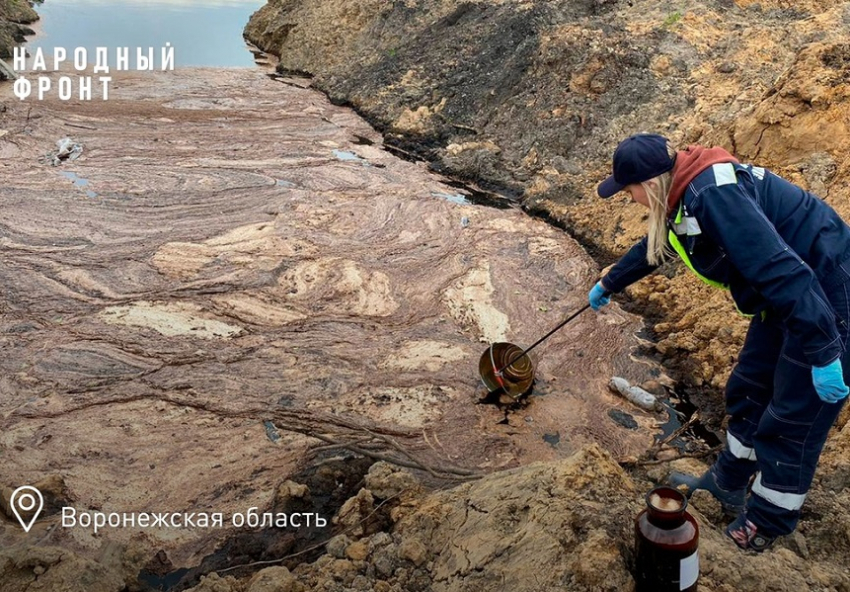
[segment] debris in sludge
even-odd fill
[[[658,404],[656,397],[642,388],[630,384],[626,379],[614,376],[610,379],[609,386],[613,391],[618,393],[637,406],[650,411],[656,411]]]

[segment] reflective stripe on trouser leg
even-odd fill
[[[727,432],[727,447],[730,453],[737,459],[751,461],[755,461],[758,459],[754,448],[745,444],[731,432]]]
[[[754,439],[754,445],[758,458],[757,464],[759,472],[747,505],[748,518],[759,527],[764,534],[772,536],[790,534],[796,527],[802,506],[812,481],[819,457],[830,429],[843,405],[823,403],[817,395],[812,382],[811,369],[783,355],[777,367],[776,387],[773,400],[763,415]]]
[[[752,488],[752,493],[759,496],[768,502],[782,509],[792,511],[797,511],[801,509],[805,501],[807,494],[801,494],[787,493],[775,490],[765,486],[762,481],[762,477],[761,473],[757,473]]]
[[[822,403],[813,386],[810,366],[799,343],[791,337],[784,341],[774,378],[775,386],[772,400],[760,423],[753,441],[757,453],[759,474],[747,507],[748,517],[768,535],[784,535],[793,531],[799,518],[800,509],[811,484],[818,461],[829,431],[846,401],[838,404]],[[826,293],[838,321],[838,329],[845,346],[842,361],[845,377],[850,376],[850,286],[845,283],[834,287]]]
[[[808,401],[808,407],[800,401],[794,405],[800,410],[796,413],[784,408],[776,409],[772,403],[764,415],[754,441],[758,457],[758,472],[747,506],[748,518],[766,534],[772,536],[790,534],[796,527],[802,506],[812,481],[818,460],[830,428],[837,417],[843,405],[822,403],[811,386],[811,393],[802,390],[798,391],[800,398]],[[805,376],[811,385],[810,369],[800,368]]]
[[[757,314],[751,322],[745,341],[726,386],[726,410],[730,417],[727,434],[727,446],[721,453],[715,465],[715,473],[719,486],[727,490],[744,489],[756,470],[756,455],[753,445],[753,438],[763,413],[772,397],[774,374],[782,343],[782,329],[769,316],[764,320]]]

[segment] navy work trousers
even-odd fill
[[[747,504],[747,517],[767,536],[789,535],[796,527],[802,506],[812,481],[817,463],[828,434],[844,403],[826,404],[818,396],[813,384],[811,368],[804,355],[802,345],[788,334],[781,320],[768,312],[763,320],[758,314],[753,318],[737,363],[727,383],[726,394],[727,413],[731,416],[728,426],[727,443],[715,466],[718,484],[725,489],[744,489],[755,474]],[[825,291],[836,317],[844,348],[842,363],[845,382],[850,378],[850,358],[848,338],[850,331],[850,283],[844,283]]]

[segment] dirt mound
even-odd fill
[[[632,480],[606,452],[593,445],[562,461],[534,464],[489,476],[482,480],[430,495],[410,495],[402,503],[391,498],[400,488],[386,488],[385,480],[399,471],[375,464],[365,483],[374,505],[391,500],[378,510],[390,514],[393,525],[390,532],[340,534],[326,544],[327,553],[313,563],[293,568],[271,567],[245,579],[210,575],[191,592],[261,592],[267,590],[302,592],[309,590],[406,592],[429,591],[530,592],[553,589],[581,592],[633,590],[633,519],[644,506],[643,496],[652,483]],[[700,525],[700,589],[712,592],[736,590],[784,592],[850,590],[850,574],[834,558],[850,553],[850,539],[833,546],[817,544],[811,531],[816,522],[808,522],[805,536],[799,533],[760,556],[743,555],[722,535],[719,505],[709,496],[695,496],[690,510]],[[848,501],[846,491],[840,499],[814,498],[811,512],[831,512],[836,504]]]
[[[320,555],[311,562],[285,552],[261,565],[232,565],[227,569],[205,574],[189,592],[307,592],[314,589],[330,592],[503,591],[532,592],[544,589],[566,589],[577,592],[633,590],[633,519],[644,506],[643,498],[654,482],[625,472],[608,453],[593,444],[560,461],[537,463],[494,474],[472,483],[429,494],[410,473],[382,462],[373,465],[362,480],[362,488],[340,508],[333,521],[338,534],[321,537]],[[839,509],[850,501],[847,488],[836,495],[818,491],[811,497],[799,531],[758,557],[741,553],[721,534],[724,521],[719,504],[709,495],[699,491],[688,506],[700,525],[700,589],[712,592],[746,589],[753,592],[850,591],[850,578],[843,563],[835,560],[850,553],[847,515]],[[0,574],[9,592],[37,589],[66,592],[123,590],[122,561],[127,555],[103,553],[98,563],[59,547],[18,547],[0,552]],[[309,487],[288,481],[280,489],[281,500],[310,497]],[[694,461],[676,461],[676,469],[698,471],[705,467]],[[661,479],[668,469],[665,465],[649,472],[651,480]]]
[[[567,159],[573,152],[582,152],[582,163],[590,156],[606,154],[608,135],[599,134],[615,119],[638,122],[640,107],[651,104],[657,118],[685,108],[686,99],[669,92],[648,69],[659,36],[635,37],[621,26],[617,1],[553,2],[439,2],[391,3],[353,1],[344,3],[273,1],[256,13],[246,29],[246,36],[262,47],[281,56],[281,68],[314,73],[315,85],[335,100],[351,104],[386,132],[404,134],[403,140],[442,163],[458,175],[521,189],[536,171],[546,167],[572,168]]]

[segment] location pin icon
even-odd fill
[[[21,486],[14,491],[10,499],[10,507],[27,534],[41,512],[44,504],[42,495],[36,487],[28,486]],[[27,521],[24,517],[31,511],[33,516]]]

